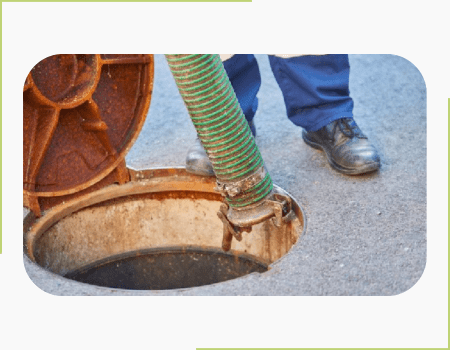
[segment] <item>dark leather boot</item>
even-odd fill
[[[194,144],[188,151],[186,159],[186,171],[197,175],[208,176],[215,176],[214,170],[205,150],[203,147],[199,138],[196,138]]]
[[[214,170],[205,150],[204,149],[199,138],[196,138],[194,144],[188,151],[186,159],[186,171],[197,175],[208,176],[215,176]],[[252,120],[249,125],[253,135],[256,136],[256,128]]]
[[[370,143],[352,118],[344,118],[331,122],[326,126],[314,132],[306,132],[304,129],[302,134],[304,141],[310,146],[324,151],[331,166],[336,170],[344,174],[355,175],[376,171],[380,168],[380,158],[375,148]]]

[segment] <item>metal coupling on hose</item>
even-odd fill
[[[238,209],[238,208],[229,207],[226,201],[221,205],[220,210],[217,214],[223,224],[223,234],[222,249],[226,251],[230,250],[233,237],[239,241],[242,241],[242,232],[252,232],[252,226],[270,219],[276,227],[280,227],[294,220],[296,216],[292,208],[291,198],[283,193],[279,192],[274,188],[268,196],[261,202]]]
[[[290,199],[283,195],[275,193],[271,178],[265,167],[260,153],[221,61],[219,55],[197,54],[171,54],[166,56],[170,68],[176,83],[201,142],[212,164],[217,180],[217,189],[224,197],[224,202],[218,214],[224,225],[223,249],[228,251],[231,247],[231,243],[233,236],[238,240],[242,240],[242,232],[250,232],[253,225],[274,217],[276,223],[281,224],[291,217]]]

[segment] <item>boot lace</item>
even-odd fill
[[[334,135],[337,127],[341,130],[344,135],[350,138],[356,137],[361,139],[363,138],[367,138],[362,132],[358,126],[357,125],[353,118],[343,118],[338,120],[336,124],[334,126],[333,133]]]

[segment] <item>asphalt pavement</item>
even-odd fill
[[[307,220],[306,232],[286,256],[274,263],[269,271],[261,274],[256,273],[237,279],[212,285],[181,290],[161,291],[133,291],[115,290],[78,283],[51,273],[32,263],[24,256],[25,267],[30,277],[37,286],[50,293],[60,295],[381,295],[386,296],[399,294],[413,287],[420,278],[425,268],[427,246],[426,223],[426,87],[420,72],[412,63],[401,57],[389,55],[350,55],[350,91],[355,103],[354,114],[358,124],[380,153],[382,166],[377,173],[359,176],[347,176],[336,172],[329,165],[323,153],[306,145],[301,136],[301,129],[290,122],[287,117],[281,92],[271,72],[267,56],[257,54],[262,76],[262,86],[258,95],[259,107],[255,119],[257,134],[256,140],[264,160],[274,182],[293,195],[304,210]],[[195,139],[195,132],[163,56],[155,55],[155,81],[149,115],[138,139],[126,158],[127,164],[138,169],[163,166],[183,166],[187,150]]]

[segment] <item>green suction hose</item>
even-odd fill
[[[179,90],[201,141],[211,161],[219,186],[221,185],[225,193],[226,200],[229,206],[237,209],[258,203],[263,200],[272,192],[273,184],[270,176],[265,170],[262,158],[219,56],[206,54],[169,54],[166,58]]]

